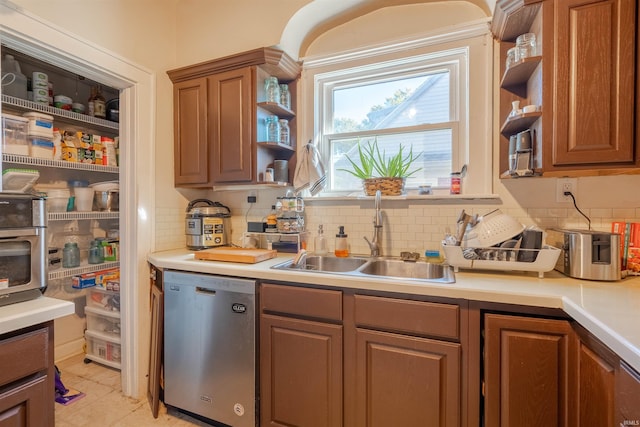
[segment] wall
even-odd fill
[[[524,224],[544,229],[551,227],[587,228],[587,222],[575,209],[571,203],[556,203],[555,198],[556,178],[546,178],[507,180],[498,180],[499,170],[494,166],[492,173],[494,199],[442,201],[384,199],[382,205],[384,212],[383,254],[398,255],[400,251],[410,250],[422,253],[429,248],[438,248],[446,230],[455,230],[457,218],[463,208],[467,213],[483,215],[497,208],[515,217]],[[379,10],[328,31],[311,44],[305,55],[310,56],[352,50],[363,46],[402,39],[483,17],[479,8],[464,2],[442,2],[437,4],[399,6]],[[609,231],[611,221],[640,221],[640,195],[634,190],[640,183],[640,175],[579,178],[576,195],[577,204],[591,219],[593,229]],[[309,198],[306,204],[306,228],[314,235],[320,222],[329,238],[329,247],[333,248],[333,236],[340,224],[348,231],[353,253],[368,253],[368,247],[362,236],[372,237],[373,200],[337,201],[324,201]],[[258,221],[267,214],[276,197],[282,195],[283,191],[264,190],[258,192],[258,202],[254,207],[246,203],[246,194],[242,192],[224,192],[208,193],[209,197],[227,204],[233,211],[234,243],[240,243],[240,237],[245,228],[245,218]],[[498,166],[496,146],[494,146],[494,164]],[[498,85],[499,76],[494,76],[494,88]],[[497,130],[493,139],[498,144]],[[497,121],[493,129],[500,129]]]

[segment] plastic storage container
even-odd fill
[[[89,307],[85,307],[85,311],[87,322],[87,330],[94,332],[99,332],[115,338],[120,338],[121,328],[120,316],[119,312],[114,312],[88,306]]]
[[[3,144],[3,153],[23,155],[28,156],[29,154],[29,145],[27,139],[28,125],[29,119],[22,117],[3,113],[2,116]]]
[[[120,368],[121,358],[121,342],[120,338],[116,338],[103,333],[88,330],[85,331],[86,347],[86,354],[88,358],[115,368]]]
[[[51,140],[53,139],[53,116],[41,113],[35,112],[27,112],[22,115],[29,120],[28,129],[28,135],[37,136]]]
[[[116,312],[120,312],[120,296],[118,291],[110,291],[102,288],[94,287],[89,290],[87,296],[87,307],[93,307],[108,311]]]
[[[12,55],[6,54],[2,60],[2,93],[6,95],[12,96],[23,99],[27,99],[27,78],[22,72],[19,64]]]
[[[49,159],[54,159],[54,144],[52,139],[48,139],[40,137],[30,135],[28,138],[30,150],[30,155],[33,157]]]
[[[65,212],[69,201],[70,193],[69,189],[48,189],[47,192],[47,210],[50,212]],[[58,245],[63,247],[63,244]]]

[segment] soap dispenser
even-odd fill
[[[348,235],[344,233],[344,226],[339,226],[339,232],[336,236],[335,245],[335,250],[334,252],[336,257],[348,257],[349,255]]]
[[[318,227],[318,233],[315,238],[314,245],[314,250],[315,254],[322,255],[327,254],[328,251],[326,238],[323,233],[323,226],[321,223]]]

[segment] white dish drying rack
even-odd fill
[[[518,271],[537,272],[539,278],[543,278],[545,272],[553,270],[560,255],[561,250],[552,246],[545,245],[540,249],[522,249],[493,247],[483,248],[474,248],[442,244],[446,260],[446,263],[454,267],[454,271],[458,272],[460,268],[468,269],[508,271],[513,270]],[[528,258],[533,260],[530,262],[518,261],[518,259]]]

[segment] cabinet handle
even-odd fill
[[[216,294],[216,290],[200,287],[196,287],[196,292],[205,294],[214,295]]]

